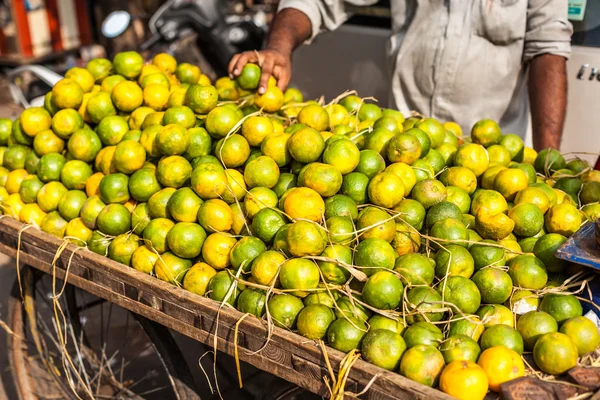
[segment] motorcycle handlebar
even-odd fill
[[[159,33],[155,33],[147,40],[140,45],[140,51],[145,51],[152,47],[153,46],[161,40],[161,36]]]

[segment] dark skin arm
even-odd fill
[[[549,147],[559,149],[566,112],[567,90],[566,61],[563,57],[549,54],[544,54],[534,58],[530,66],[528,87],[529,91],[533,133],[534,147],[538,150]],[[234,56],[230,62],[228,69],[230,77],[234,78],[240,74],[243,67],[249,62],[258,63],[262,68],[262,74],[259,86],[259,93],[265,93],[269,76],[273,75],[277,80],[279,89],[285,90],[291,77],[291,53],[308,38],[312,31],[311,22],[305,14],[298,10],[291,8],[287,8],[278,13],[273,22],[266,47],[263,51],[249,51]]]
[[[234,56],[230,62],[228,69],[229,74],[232,79],[241,73],[243,66],[250,62],[257,63],[263,68],[258,92],[262,94],[266,91],[268,79],[272,74],[277,80],[277,85],[281,90],[285,90],[291,78],[291,55],[294,50],[310,37],[312,30],[312,26],[308,17],[300,11],[292,8],[286,8],[277,14],[271,26],[266,48],[260,51],[248,51]]]
[[[534,58],[530,64],[528,86],[532,119],[533,141],[535,149],[539,151],[544,148],[550,148],[559,149],[565,120],[567,100],[567,85],[566,62],[565,57],[549,54],[544,54]]]

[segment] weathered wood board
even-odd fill
[[[24,230],[25,225],[10,218],[1,218],[0,223],[0,252],[16,259],[18,242],[20,237],[19,261],[47,273],[55,275],[82,289],[157,322],[207,345],[214,346],[216,330],[216,343],[217,349],[230,355],[234,354],[234,338],[235,326],[242,314],[231,307],[220,307],[219,303],[192,293],[71,244],[62,252],[54,267],[52,263],[57,250],[63,241],[32,227]],[[327,396],[328,391],[323,378],[328,375],[322,351],[315,342],[280,328],[274,328],[271,338],[262,351],[252,354],[264,346],[267,336],[266,324],[257,318],[249,317],[240,322],[238,336],[238,351],[240,359],[320,395]],[[414,382],[394,372],[390,372],[360,360],[352,367],[345,391],[359,393],[376,376],[375,382],[361,398],[366,399],[451,399],[442,392]],[[328,347],[328,356],[335,372],[345,354]],[[71,265],[68,260],[72,255]]]

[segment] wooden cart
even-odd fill
[[[243,314],[230,307],[220,307],[220,304],[208,298],[202,297],[89,251],[70,244],[62,252],[53,268],[53,261],[62,240],[32,227],[22,230],[27,226],[11,218],[1,218],[0,223],[0,252],[16,259],[19,239],[19,263],[31,266],[48,274],[55,273],[57,278],[67,280],[70,284],[210,346],[216,343],[217,350],[233,355],[235,350],[234,341],[235,326]],[[317,343],[280,328],[275,328],[266,347],[267,328],[264,322],[249,316],[239,323],[237,343],[239,358],[246,362],[317,394],[327,397],[329,393],[324,378],[329,375],[322,350]],[[440,391],[414,382],[394,372],[390,372],[360,360],[352,368],[348,377],[346,390],[355,393],[361,392],[376,375],[374,382],[361,398],[368,399],[399,399],[406,398],[447,399],[451,398]],[[336,372],[345,354],[328,347],[327,352],[332,368]],[[264,347],[260,352],[251,354]]]

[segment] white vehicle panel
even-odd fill
[[[594,165],[600,152],[600,108],[600,73],[600,48],[580,46],[573,46],[572,55],[567,64],[568,76],[568,100],[567,115],[561,147],[561,151],[566,153],[575,152],[584,152],[592,154],[577,154],[577,156],[588,161]]]

